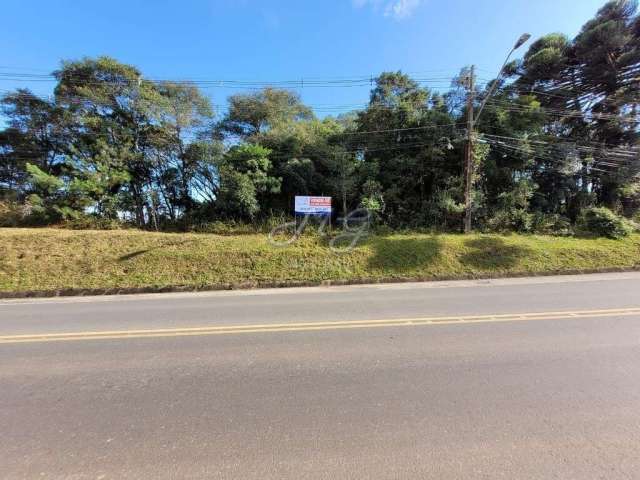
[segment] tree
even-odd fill
[[[466,94],[464,86],[470,69],[463,69],[446,92],[431,92],[403,72],[384,72],[375,80],[367,107],[336,118],[317,119],[295,92],[273,88],[231,96],[223,118],[216,123],[209,98],[190,82],[151,82],[139,69],[105,56],[64,62],[55,74],[58,82],[52,99],[41,98],[22,88],[3,96],[1,105],[6,127],[0,130],[0,194],[4,212],[19,212],[7,224],[16,224],[31,211],[24,223],[48,223],[85,216],[129,222],[145,228],[190,228],[195,222],[222,219],[255,221],[270,215],[290,214],[294,195],[329,195],[336,198],[340,214],[363,205],[391,227],[458,228],[463,205],[462,149],[466,135]],[[475,92],[477,102],[496,87],[476,128],[473,157],[476,164],[474,212],[480,228],[529,230],[557,228],[567,233],[588,207],[603,207],[632,218],[640,208],[639,90],[637,79],[640,68],[640,21],[635,0],[615,0],[604,5],[573,39],[557,32],[535,40],[523,57],[507,66],[507,79],[497,79]]]
[[[387,72],[377,78],[367,109],[358,114],[355,131],[349,149],[360,150],[364,163],[374,167],[362,170],[368,172],[363,181],[374,181],[380,185],[386,205],[385,218],[394,225],[428,225],[432,210],[431,205],[436,192],[445,188],[450,177],[461,173],[460,157],[455,155],[456,145],[455,116],[447,109],[443,97],[434,95],[419,86],[416,82],[400,72],[391,73]]]
[[[528,89],[538,100],[547,114],[546,130],[550,153],[559,158],[555,168],[562,173],[563,183],[572,191],[569,199],[564,202],[565,207],[573,211],[573,218],[584,205],[585,192],[595,192],[597,201],[614,208],[620,201],[624,202],[624,192],[630,192],[629,183],[636,183],[639,167],[638,162],[630,161],[638,141],[638,122],[637,107],[639,99],[636,76],[640,63],[640,42],[636,1],[616,0],[608,3],[600,9],[594,18],[585,24],[576,38],[571,40],[560,34],[547,35],[532,44],[521,63],[514,71],[517,76],[515,84],[519,89]],[[548,179],[557,186],[559,179],[551,174]],[[557,188],[549,183],[548,193]],[[570,206],[577,201],[580,205]],[[567,183],[567,173],[571,180]]]
[[[54,174],[59,168],[62,161],[62,156],[67,149],[66,143],[67,139],[59,126],[62,113],[53,102],[38,97],[28,90],[24,89],[19,89],[13,93],[9,93],[2,97],[1,102],[3,115],[8,119],[8,127],[0,133],[0,186],[19,195],[23,195],[28,188],[28,180],[27,163],[34,165],[47,174]]]
[[[308,120],[314,117],[309,108],[302,104],[298,95],[290,91],[272,88],[266,88],[258,92],[251,94],[242,94],[234,95],[229,98],[229,110],[217,128],[218,134],[235,136],[245,140],[249,140],[268,129],[281,125],[301,120]]]
[[[160,110],[161,128],[154,138],[157,154],[157,162],[154,180],[162,194],[170,219],[174,221],[181,214],[184,227],[188,225],[190,216],[197,203],[192,194],[194,176],[201,160],[197,154],[198,150],[189,148],[191,143],[204,137],[205,129],[209,128],[213,117],[213,111],[210,100],[202,95],[196,86],[167,82],[163,82],[157,85],[161,99],[159,103]]]
[[[153,82],[143,79],[142,74],[134,67],[120,63],[108,56],[95,59],[86,58],[80,61],[64,62],[61,69],[54,73],[59,82],[55,89],[56,103],[65,110],[65,123],[73,138],[71,147],[73,167],[77,169],[128,171],[127,182],[110,191],[111,194],[121,193],[125,203],[130,203],[133,207],[136,224],[143,227],[156,210],[148,191],[152,188],[150,180],[153,161],[151,157],[154,136],[159,130],[158,122],[163,99],[157,87]]]
[[[260,205],[258,201],[258,195],[266,193],[277,193],[280,187],[281,179],[271,176],[271,163],[269,159],[269,150],[261,146],[248,144],[232,147],[224,156],[219,167],[219,187],[216,199],[216,211],[222,216],[229,218],[252,219],[256,216],[260,209]]]

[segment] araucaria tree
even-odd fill
[[[151,229],[190,229],[199,224],[216,221],[256,222],[272,215],[290,215],[294,195],[332,195],[337,216],[345,217],[350,210],[363,207],[373,211],[377,220],[393,227],[460,231],[463,213],[463,150],[467,136],[464,86],[470,71],[464,68],[447,91],[432,91],[402,72],[384,72],[374,79],[367,107],[335,117],[318,118],[294,91],[272,88],[234,95],[217,115],[208,97],[192,82],[149,81],[137,68],[107,57],[64,61],[54,74],[57,84],[52,97],[41,97],[24,88],[5,94],[1,100],[5,127],[0,132],[0,225],[45,225],[63,222],[124,223]],[[521,59],[509,65],[477,124],[474,152],[473,205],[474,225],[479,229],[569,233],[574,225],[600,214],[637,218],[640,208],[639,107],[640,97],[640,18],[635,0],[615,0],[604,5],[573,39],[557,32],[535,40]],[[475,101],[482,102],[489,89],[478,88]]]

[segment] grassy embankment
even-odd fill
[[[272,246],[264,235],[221,236],[204,234],[169,234],[134,231],[76,231],[52,229],[0,229],[0,292],[55,291],[78,289],[95,289],[160,288],[176,286],[191,288],[220,287],[242,284],[246,286],[331,281],[375,281],[397,279],[443,279],[621,269],[640,267],[640,235],[633,235],[623,240],[586,239],[512,235],[403,235],[373,236],[349,253],[337,254],[329,249],[325,240],[315,237],[304,237],[290,247],[280,248]]]

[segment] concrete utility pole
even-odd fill
[[[464,168],[465,178],[464,201],[465,206],[464,229],[464,233],[470,233],[472,224],[472,203],[471,199],[474,169],[473,166],[473,141],[474,119],[475,83],[475,68],[473,64],[470,68],[467,85],[468,89],[467,98],[467,141],[465,149],[465,163]]]
[[[474,127],[483,111],[488,100],[493,94],[513,52],[522,46],[532,36],[524,32],[518,39],[506,58],[496,78],[491,85],[490,89],[485,95],[474,120],[475,80],[475,69],[473,65],[470,68],[468,81],[467,110],[467,142],[465,150],[465,185],[464,200],[465,206],[464,229],[465,234],[471,232],[472,224],[472,201],[473,177],[475,171],[475,167],[473,163],[473,143]]]

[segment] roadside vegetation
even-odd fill
[[[157,289],[180,286],[188,288],[223,288],[231,286],[266,286],[293,283],[312,284],[327,280],[353,282],[401,279],[445,279],[527,274],[536,274],[635,268],[640,266],[640,235],[633,234],[621,240],[598,238],[565,238],[529,235],[390,234],[369,236],[351,251],[342,254],[331,251],[327,239],[313,234],[305,235],[288,247],[274,247],[264,234],[229,235],[156,233],[132,230],[108,231],[78,231],[58,229],[0,229],[0,292],[41,291],[56,291],[72,289],[113,289],[142,288]]]
[[[0,275],[0,291],[190,287],[331,281],[373,281],[398,278],[449,278],[633,268],[639,263],[640,185],[639,113],[640,18],[635,0],[613,0],[604,5],[573,39],[557,32],[534,40],[522,57],[507,66],[504,79],[472,78],[474,69],[464,68],[450,80],[450,87],[429,89],[430,78],[413,78],[402,72],[382,72],[377,78],[351,79],[322,86],[371,86],[369,102],[341,115],[319,115],[293,90],[239,83],[250,92],[233,94],[217,112],[204,89],[211,81],[154,81],[137,68],[108,57],[65,60],[53,74],[14,74],[26,82],[55,80],[53,96],[38,96],[25,87],[0,96],[0,228]],[[373,234],[348,253],[333,252],[327,239],[310,230],[291,246],[279,248],[269,244],[267,234],[276,226],[291,220],[294,195],[327,195],[333,197],[333,235],[338,235],[348,212],[367,211]],[[473,135],[471,206],[475,235],[462,236],[465,184],[462,158],[467,142],[467,97],[486,107]],[[487,98],[495,81],[495,94]]]
[[[321,86],[371,85],[369,102],[334,117],[303,103],[296,91],[244,84],[250,92],[234,94],[216,111],[204,89],[211,81],[178,82],[154,80],[135,67],[107,57],[65,60],[53,75],[14,73],[26,83],[56,80],[53,96],[37,96],[26,88],[4,93],[1,102],[4,129],[0,131],[0,227],[65,225],[77,228],[112,228],[124,225],[155,231],[205,231],[220,228],[220,221],[248,225],[291,214],[294,195],[331,195],[337,217],[360,207],[375,213],[377,223],[394,230],[423,229],[456,232],[461,230],[463,211],[463,153],[466,143],[466,100],[471,71],[464,67],[447,88],[427,88],[434,79],[409,76],[401,72],[382,72],[377,78],[355,79]],[[522,58],[511,63],[486,104],[474,144],[473,227],[481,231],[569,235],[585,226],[616,222],[614,237],[628,233],[622,218],[637,222],[640,209],[639,111],[640,25],[636,1],[614,0],[604,5],[573,39],[557,32],[534,40]],[[476,108],[485,100],[493,79],[477,77]]]

